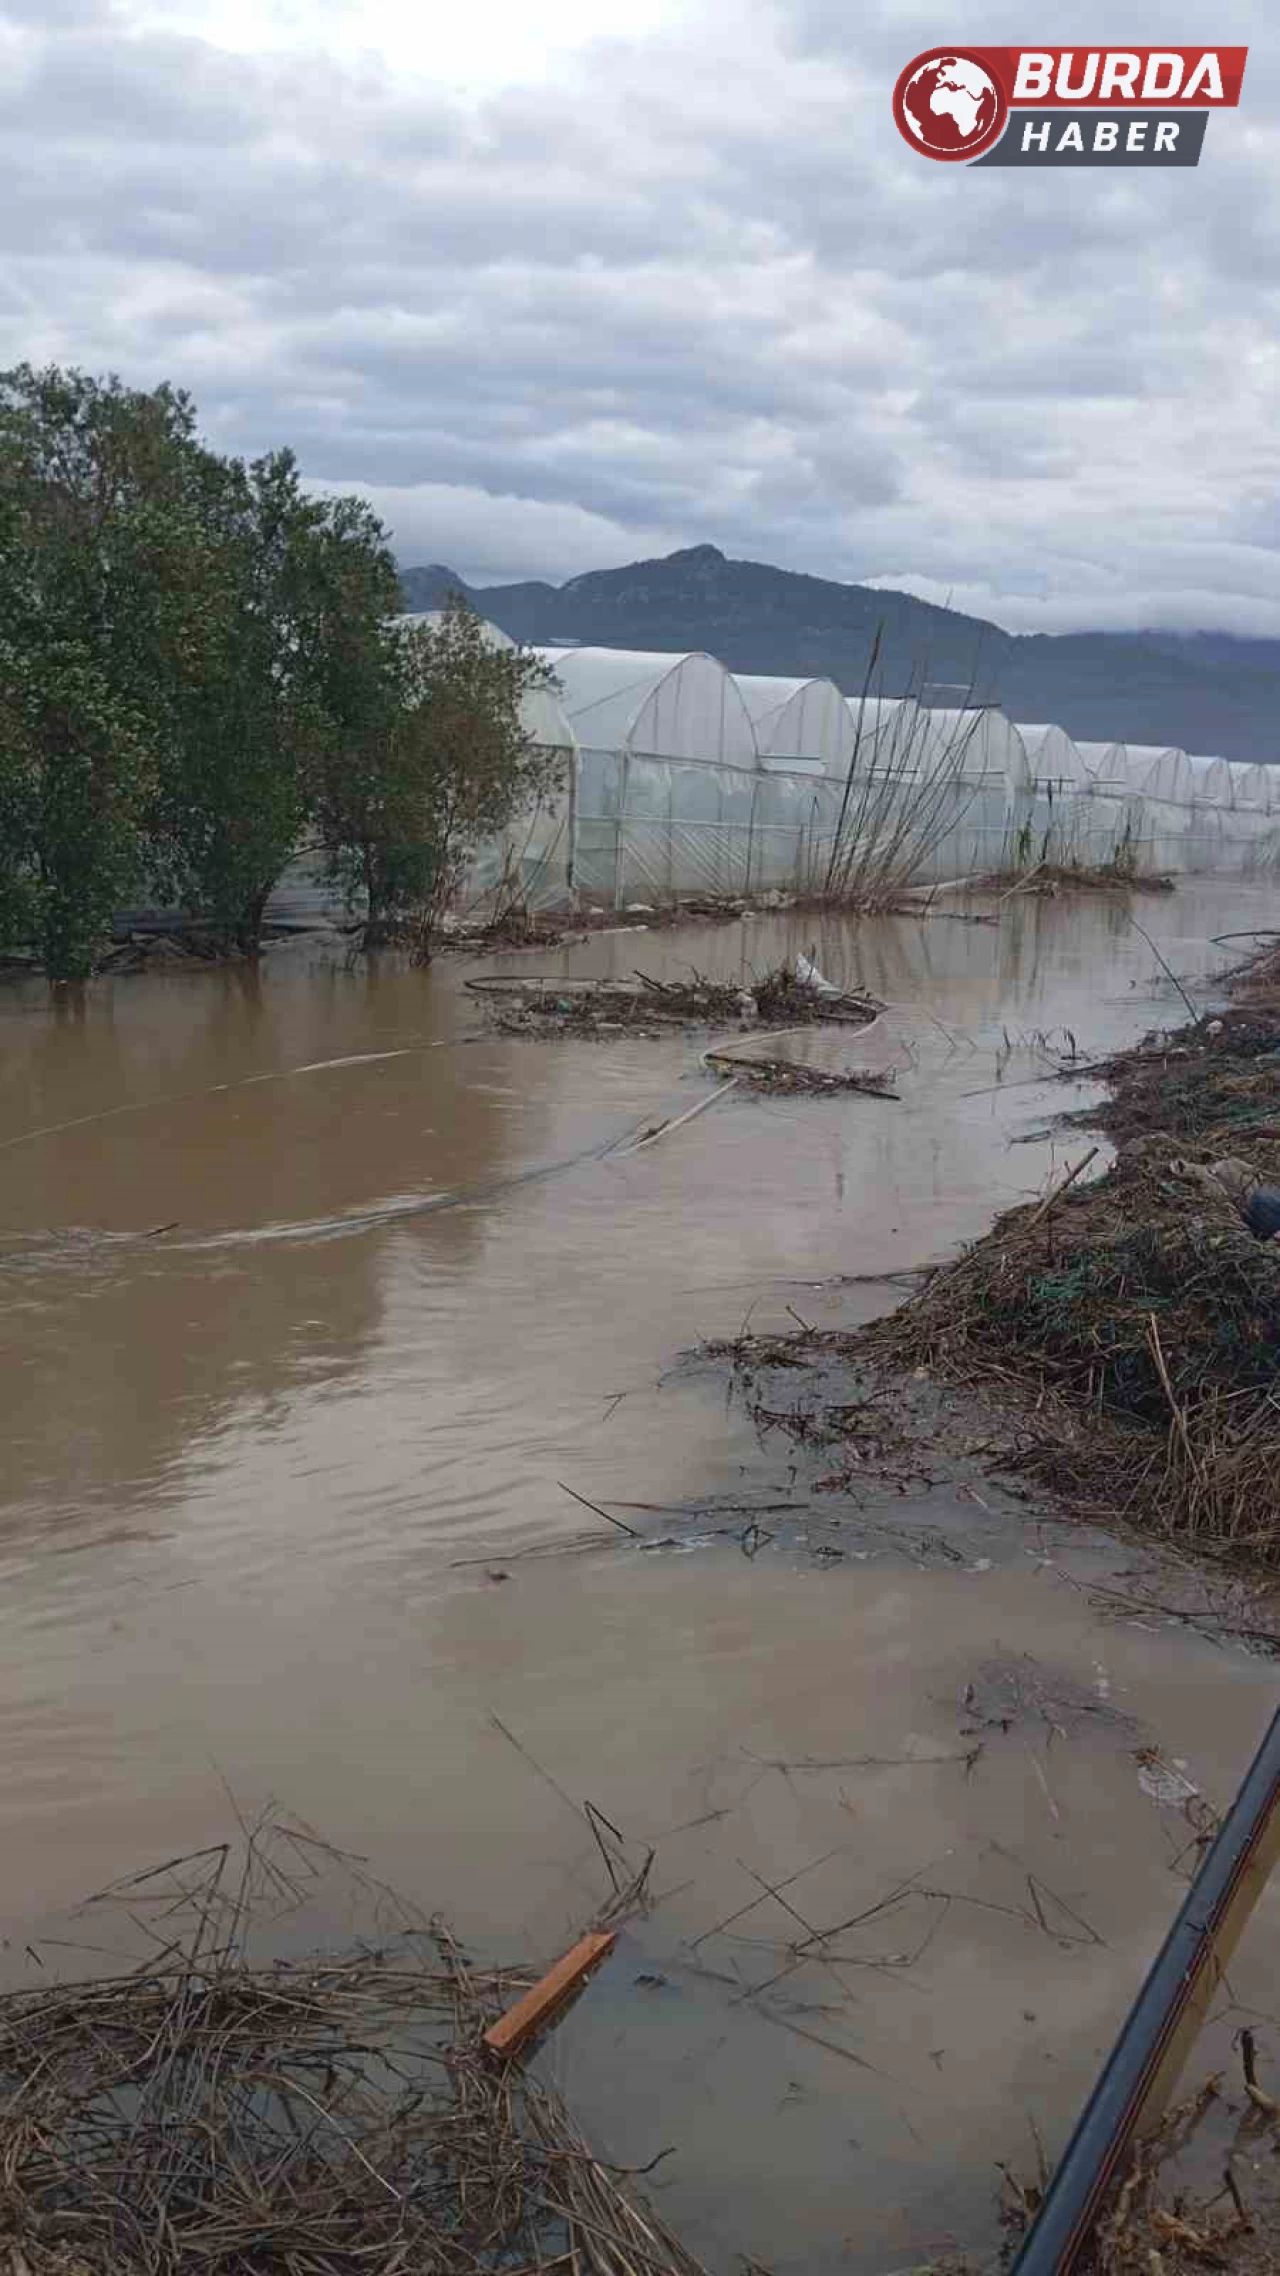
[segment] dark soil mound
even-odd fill
[[[1255,1239],[1226,1193],[1216,1192],[1177,1138],[1156,1134],[1126,1144],[1113,1169],[1089,1186],[1009,1212],[953,1266],[935,1274],[916,1298],[857,1339],[883,1359],[991,1385],[1027,1411],[1027,1449],[1020,1466],[1108,1515],[1125,1513],[1216,1554],[1239,1554],[1280,1566],[1280,1409],[1273,1397],[1280,1374],[1280,1245]],[[1249,1154],[1262,1174],[1280,1173],[1279,1137]],[[1220,1128],[1196,1151],[1211,1159],[1228,1152],[1233,1131]]]

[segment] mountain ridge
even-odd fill
[[[891,696],[928,684],[959,686],[971,700],[1000,703],[1014,720],[1056,722],[1077,739],[1172,744],[1194,752],[1245,760],[1280,761],[1280,642],[1216,632],[1010,634],[991,622],[893,590],[848,584],[726,556],[713,545],[696,545],[665,556],[581,574],[559,586],[539,579],[472,587],[445,563],[400,570],[406,608],[437,608],[454,589],[516,640],[543,645],[568,642],[653,650],[707,650],[733,670],[800,677],[827,676],[852,695],[865,685],[878,632],[875,683]]]

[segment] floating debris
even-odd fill
[[[818,992],[785,964],[750,982],[716,981],[695,972],[686,980],[662,980],[638,970],[631,979],[567,978],[559,976],[486,976],[467,980],[467,988],[483,1000],[495,1025],[504,1032],[547,1037],[602,1037],[622,1032],[651,1036],[678,1028],[733,1025],[743,1030],[757,1026],[839,1024],[864,1026],[878,1015],[880,1004],[858,991]]]
[[[824,1095],[850,1092],[897,1101],[901,1095],[892,1087],[893,1077],[889,1070],[823,1069],[795,1059],[761,1058],[714,1048],[703,1054],[704,1064],[711,1068],[730,1067],[754,1089],[777,1095],[797,1094]]]
[[[1118,858],[1099,864],[1042,861],[1025,870],[1015,869],[996,871],[974,881],[975,888],[1002,891],[1006,899],[1018,896],[1053,898],[1069,892],[1096,891],[1116,894],[1143,893],[1172,893],[1177,886],[1173,876],[1139,871],[1135,864]]]
[[[1196,2094],[1169,2112],[1155,2132],[1135,2147],[1108,2193],[1073,2264],[1078,2276],[1200,2276],[1207,2269],[1223,2270],[1229,2276],[1280,2276],[1280,2210],[1274,2182],[1255,2152],[1269,2111],[1280,2107],[1256,2084],[1253,2033],[1240,2032],[1245,2097],[1243,2106],[1228,2100],[1221,2075],[1208,2078]],[[1023,2181],[1005,2164],[1002,2220],[1011,2240],[1020,2240],[1033,2225],[1050,2178],[1039,2136],[1035,2140],[1038,2179]],[[1184,2162],[1205,2164],[1208,2149],[1196,2139],[1211,2126],[1220,2135],[1225,2121],[1234,2128],[1219,2166],[1221,2179],[1208,2193],[1190,2188],[1181,2169]],[[947,2263],[949,2276],[963,2276],[962,2268]]]

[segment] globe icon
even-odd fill
[[[987,70],[974,59],[953,55],[930,56],[912,74],[900,91],[902,112],[912,135],[928,153],[959,158],[989,139],[1003,109],[1000,92]]]

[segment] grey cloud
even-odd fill
[[[930,167],[900,143],[888,109],[893,76],[938,30],[925,1],[691,0],[685,22],[651,42],[598,44],[559,82],[466,105],[373,65],[350,71],[312,55],[230,56],[193,39],[130,32],[106,0],[0,0],[0,34],[20,62],[0,94],[10,193],[0,214],[0,361],[49,356],[189,386],[219,447],[253,452],[287,439],[317,485],[362,487],[394,526],[403,558],[448,558],[475,576],[567,575],[699,539],[822,574],[888,577],[1018,626],[1161,621],[1280,631],[1280,431],[1271,343],[1280,284],[1280,60],[1251,59],[1242,112],[1212,121],[1202,167],[1186,177],[1009,178]],[[1144,3],[1129,36],[1201,37],[1185,2]],[[1025,37],[1025,10],[1001,0],[982,16],[985,41]],[[1221,38],[1263,38],[1262,8],[1237,5]]]

